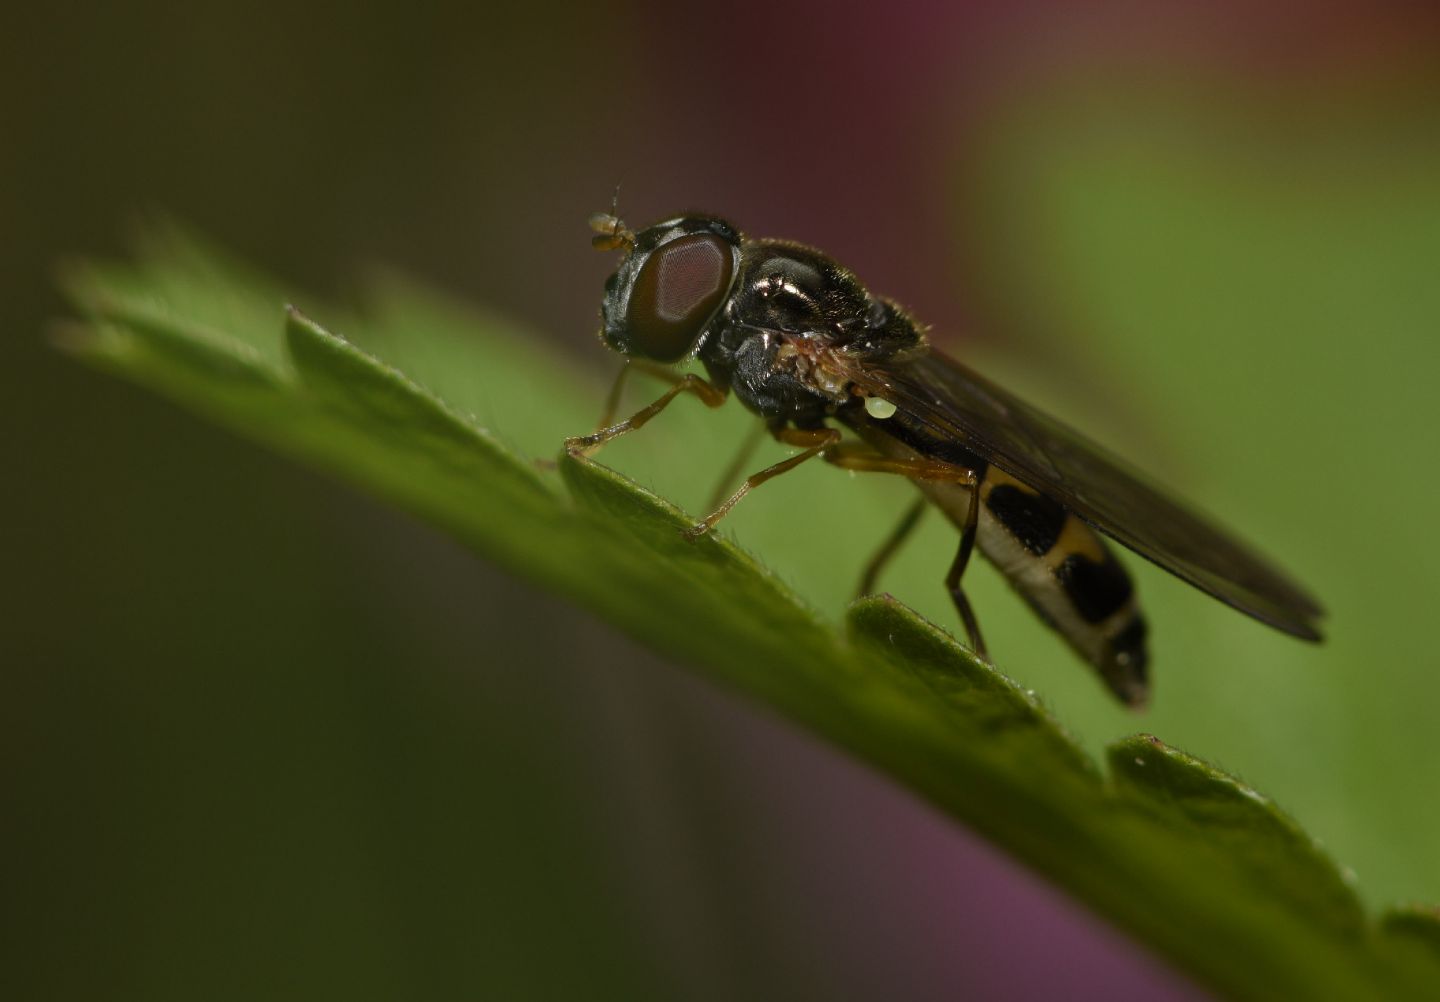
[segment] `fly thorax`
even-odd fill
[[[818,396],[824,397],[837,404],[843,402],[849,395],[852,382],[847,373],[842,353],[830,345],[828,339],[820,335],[811,334],[787,335],[782,336],[781,342],[775,353],[775,363]]]
[[[849,381],[845,378],[837,355],[817,338],[770,331],[754,331],[738,345],[733,357],[734,367],[731,385],[737,397],[752,411],[773,421],[813,424],[830,414],[849,398]]]

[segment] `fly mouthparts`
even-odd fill
[[[635,237],[633,232],[627,228],[621,219],[612,213],[595,213],[588,220],[593,235],[591,240],[593,248],[604,251],[627,249],[634,243]]]

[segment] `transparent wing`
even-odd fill
[[[1310,640],[1321,639],[1315,622],[1324,612],[1312,596],[1260,556],[1160,491],[1107,450],[952,359],[934,352],[855,366],[851,377],[868,393],[885,398],[935,436],[955,439],[999,468],[1058,501],[1097,530],[1232,607],[1291,635]]]

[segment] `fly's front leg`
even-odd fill
[[[595,426],[597,432],[613,425],[623,396],[623,391],[632,368],[633,364],[632,360],[626,358],[616,376],[607,395],[601,416]]]
[[[565,442],[566,449],[573,456],[588,455],[612,439],[641,427],[663,410],[681,393],[692,393],[710,408],[718,407],[726,400],[726,391],[691,373],[681,375],[656,367],[646,366],[640,363],[628,363],[619,375],[607,401],[607,411],[601,421],[613,420],[613,413],[619,402],[620,390],[631,365],[639,365],[644,371],[674,384],[663,395],[624,421],[604,427],[590,435],[568,438]]]

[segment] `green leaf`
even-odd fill
[[[1412,907],[1377,919],[1364,910],[1350,881],[1323,850],[1269,800],[1209,765],[1143,735],[1112,745],[1105,771],[1032,694],[958,645],[949,634],[890,597],[862,599],[835,623],[778,576],[723,534],[688,543],[678,532],[693,521],[681,509],[607,465],[562,456],[552,469],[537,461],[555,452],[563,435],[586,428],[601,394],[520,330],[399,281],[379,280],[370,306],[354,318],[335,313],[334,330],[289,307],[280,286],[173,232],[151,242],[136,265],[74,268],[66,284],[84,320],[63,328],[57,341],[80,358],[159,391],[238,432],[347,479],[442,528],[511,571],[567,595],[631,635],[880,769],[950,816],[977,830],[1208,985],[1245,998],[1416,998],[1440,996],[1440,926],[1433,911]],[[644,468],[645,454],[618,442],[605,459]],[[685,464],[660,444],[650,458],[654,471]],[[704,456],[688,460],[695,471],[718,464]]]

